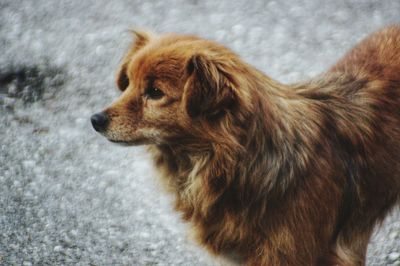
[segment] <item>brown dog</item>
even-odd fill
[[[236,262],[251,265],[361,265],[365,264],[366,248],[373,229],[400,200],[400,26],[392,26],[373,34],[358,45],[327,72],[306,83],[291,85],[280,84],[244,62],[230,50],[214,42],[191,36],[170,34],[158,36],[143,32],[135,32],[136,40],[124,59],[116,81],[122,93],[119,99],[103,112],[92,116],[93,127],[110,140],[126,144],[148,144],[167,187],[176,195],[176,207],[191,224],[199,242],[214,254],[234,258]]]

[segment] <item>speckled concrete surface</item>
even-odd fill
[[[127,28],[142,27],[159,32],[171,31],[197,34],[226,44],[248,61],[274,78],[284,82],[292,82],[308,78],[324,70],[360,39],[382,26],[400,22],[400,1],[326,1],[310,0],[294,1],[218,1],[206,0],[178,1],[90,0],[86,1],[0,0],[0,236],[0,265],[215,265],[214,260],[188,240],[185,227],[171,208],[170,199],[157,184],[157,178],[142,148],[123,148],[115,146],[95,134],[89,123],[90,115],[104,106],[118,95],[113,82],[116,67],[130,40]],[[367,265],[400,265],[400,214],[396,209],[377,230],[369,248]]]

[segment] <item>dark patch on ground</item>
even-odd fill
[[[0,70],[0,104],[2,104],[1,98],[6,98],[21,99],[25,105],[27,104],[41,100],[45,100],[53,96],[65,82],[66,76],[62,69],[47,65],[46,67],[38,66],[22,66],[14,67],[4,70]]]

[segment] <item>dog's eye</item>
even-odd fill
[[[165,94],[158,88],[151,86],[145,90],[145,97],[146,97],[153,100],[161,99]]]

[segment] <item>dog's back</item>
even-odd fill
[[[373,78],[383,80],[388,80],[400,82],[400,26],[390,26],[374,33],[366,38],[350,51],[330,69],[331,71],[335,71],[355,73],[359,73],[363,72]]]

